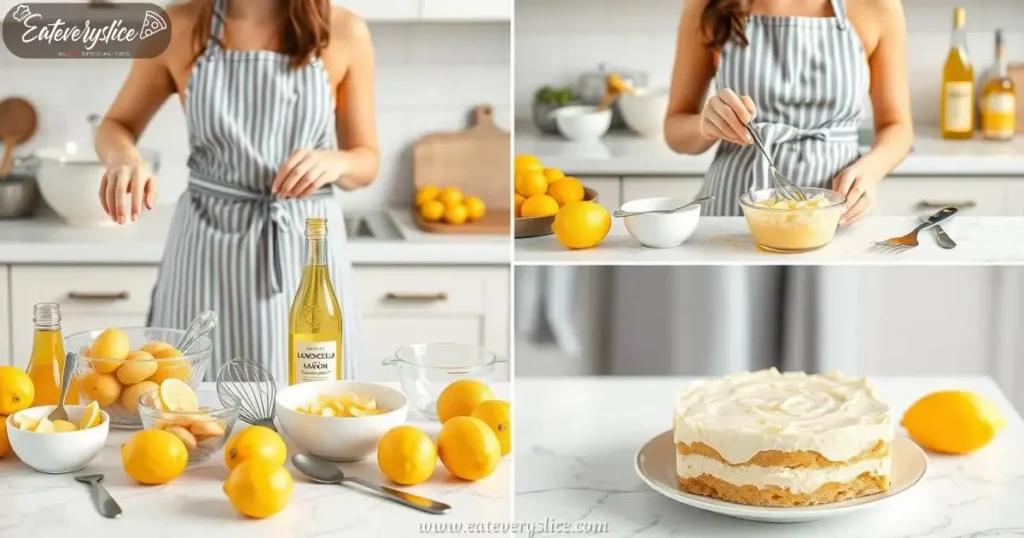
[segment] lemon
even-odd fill
[[[0,366],[0,415],[10,415],[30,407],[35,397],[35,387],[30,377],[22,369],[12,366]]]
[[[521,207],[523,203],[526,199],[525,197],[515,192],[514,197],[514,201],[515,217],[521,217]]]
[[[986,446],[1005,425],[1005,420],[995,406],[981,395],[965,391],[939,391],[927,395],[916,402],[907,410],[902,419],[901,424],[915,442],[933,451],[954,454],[966,454]]]
[[[474,197],[465,198],[464,205],[467,211],[467,217],[469,221],[478,221],[486,214],[486,207],[483,201],[478,197]]]
[[[593,202],[580,201],[570,203],[557,212],[552,228],[557,239],[566,247],[572,249],[582,249],[594,247],[602,242],[610,230],[611,224],[611,219],[608,211],[598,204]]]
[[[188,454],[186,445],[174,434],[161,430],[144,430],[134,434],[121,447],[122,464],[126,473],[140,483],[153,485],[167,483],[182,474],[187,466]]]
[[[582,201],[584,197],[584,186],[575,178],[568,177],[550,184],[546,193],[556,200],[560,207],[564,206],[569,203]]]
[[[501,445],[496,435],[488,425],[479,419],[467,416],[458,416],[444,423],[438,435],[438,455],[446,469],[455,476],[464,480],[475,481],[491,475],[498,466],[501,456]]]
[[[539,169],[529,169],[527,170],[517,171],[515,175],[515,192],[527,198],[546,193],[548,186],[548,181],[543,172]]]
[[[256,458],[241,463],[231,471],[222,488],[234,508],[245,515],[254,518],[264,518],[269,517],[283,510],[289,503],[294,487],[293,479],[288,470],[281,465],[262,458]]]
[[[164,409],[171,411],[198,411],[198,400],[196,395],[188,384],[176,378],[170,378],[163,381],[159,386],[159,399]]]
[[[427,202],[435,200],[440,193],[440,189],[435,186],[425,186],[417,191],[415,198],[415,206],[420,207]]]
[[[514,168],[516,172],[523,170],[544,170],[541,161],[536,157],[531,155],[527,155],[516,155],[514,162]]]
[[[488,400],[477,405],[471,416],[480,420],[487,424],[497,436],[501,447],[501,455],[504,456],[511,452],[511,407],[509,402],[501,400]]]
[[[441,220],[444,214],[445,208],[444,204],[436,200],[429,200],[420,207],[420,214],[424,221],[429,222],[437,222]]]
[[[436,199],[447,207],[451,205],[461,204],[464,198],[463,193],[458,188],[452,187],[446,187],[440,191],[436,198]]]
[[[424,482],[432,475],[437,463],[437,454],[435,446],[428,435],[417,428],[407,425],[403,425],[392,428],[379,440],[377,447],[377,457],[378,465],[382,473],[395,483],[402,485],[414,485]]]
[[[467,221],[468,213],[466,206],[461,203],[456,203],[445,206],[444,219],[448,224],[459,225],[463,224]]]
[[[35,427],[34,431],[38,433],[53,433],[56,431],[54,423],[46,418],[42,418]]]
[[[494,399],[494,394],[487,385],[479,381],[471,379],[462,379],[449,384],[440,394],[436,403],[436,409],[439,420],[443,423],[456,416],[469,416],[479,404],[485,401]]]
[[[526,218],[533,217],[544,217],[554,215],[559,211],[559,206],[557,201],[553,198],[545,194],[539,194],[528,198],[524,201],[520,209],[522,216]]]
[[[544,168],[543,172],[549,183],[553,183],[558,181],[566,177],[564,173],[560,170],[555,168]]]

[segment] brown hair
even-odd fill
[[[716,51],[720,51],[728,41],[733,40],[743,47],[747,46],[749,42],[744,30],[744,25],[750,13],[750,0],[709,0],[702,13],[701,20],[701,26],[705,36],[707,47]]]
[[[282,15],[281,34],[281,52],[289,56],[291,68],[296,68],[305,65],[328,45],[330,34],[330,15],[331,9],[330,0],[287,0],[285,9]],[[197,58],[203,53],[210,37],[211,23],[214,16],[214,0],[210,0],[203,4],[193,35],[193,43]]]

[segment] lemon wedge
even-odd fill
[[[85,412],[79,422],[78,429],[83,430],[97,426],[102,422],[102,415],[98,403],[95,401],[91,401],[86,407]]]
[[[197,397],[188,384],[176,378],[168,378],[161,383],[159,390],[159,399],[164,409],[171,411],[185,411],[194,412],[199,410],[198,401]]]
[[[42,418],[34,429],[35,433],[55,433],[56,430],[53,422],[45,418]]]
[[[23,416],[19,416],[15,418],[18,429],[25,431],[35,431],[39,423],[43,419],[37,419]]]

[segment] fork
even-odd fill
[[[953,207],[947,207],[940,210],[931,216],[926,221],[904,236],[896,237],[875,244],[870,250],[876,250],[885,253],[899,254],[913,248],[919,246],[918,237],[919,232],[937,225],[947,220],[957,213],[957,208]]]
[[[57,407],[51,412],[47,418],[51,421],[59,420],[68,421],[68,415],[65,406],[65,398],[67,394],[77,358],[74,352],[67,352],[61,379],[62,383],[60,397]]]
[[[770,172],[772,176],[773,186],[776,202],[780,193],[784,199],[799,201],[805,201],[807,198],[805,194],[783,174],[778,170],[766,149],[759,135],[755,129],[752,122],[745,123],[745,125],[756,145],[770,165]]]

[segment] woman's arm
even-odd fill
[[[343,190],[352,190],[369,185],[377,175],[379,167],[379,153],[377,137],[374,91],[375,60],[371,36],[367,24],[356,15],[342,8],[334,7],[332,11],[331,42],[321,56],[335,86],[336,125],[339,150],[299,149],[281,167],[272,187],[272,193],[285,198],[303,198],[328,183],[333,183]]]
[[[710,82],[715,72],[714,53],[705,46],[701,24],[701,16],[707,0],[686,0],[678,29],[676,52],[671,85],[670,98],[664,125],[664,133],[667,144],[676,152],[688,154],[699,154],[709,149],[716,141],[701,134],[702,109]]]
[[[876,134],[873,147],[835,179],[833,189],[847,196],[847,209],[840,224],[847,225],[865,217],[876,202],[877,184],[897,167],[909,153],[913,138],[906,58],[906,31],[904,14],[899,0],[880,0],[874,3],[872,18],[880,27],[878,41],[868,58],[871,79],[870,88]]]

